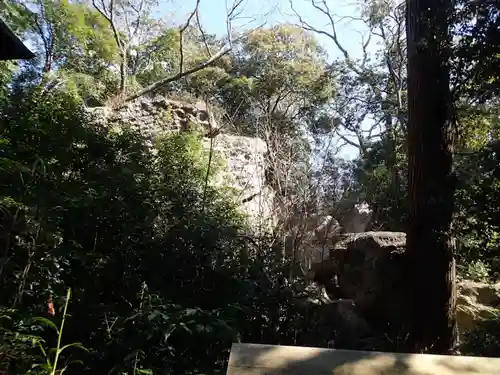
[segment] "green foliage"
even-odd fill
[[[455,199],[455,215],[453,227],[454,233],[459,241],[458,257],[460,276],[478,279],[483,279],[487,277],[497,277],[499,273],[499,241],[500,225],[496,202],[500,198],[498,189],[500,178],[500,174],[498,170],[498,146],[496,142],[481,146],[485,142],[476,143],[477,138],[465,138],[471,150],[480,150],[461,154],[457,157],[455,165],[457,181]],[[353,187],[353,194],[366,200],[374,210],[374,227],[386,230],[405,230],[407,210],[406,203],[406,163],[403,159],[399,165],[399,188],[396,192],[391,189],[391,174],[384,162],[383,148],[373,147],[369,160],[359,162],[354,169],[354,179],[359,183]],[[474,136],[481,136],[477,133],[472,132]]]
[[[458,269],[458,276],[471,280],[482,282],[489,282],[490,280],[491,270],[489,265],[483,261],[479,259],[480,260],[473,260],[469,262],[465,262],[457,267]]]
[[[254,135],[261,120],[255,118],[254,107],[260,108],[261,116],[271,118],[271,127],[277,129],[281,133],[294,133],[300,120],[306,120],[331,98],[333,84],[330,77],[325,71],[325,55],[311,34],[298,27],[291,25],[281,25],[266,29],[256,30],[249,34],[238,43],[238,48],[231,64],[230,76],[220,81],[221,104],[244,132]]]
[[[367,202],[373,210],[372,226],[378,230],[406,231],[407,210],[408,212],[407,199],[407,166],[406,155],[398,151],[396,157],[396,164],[390,165],[392,151],[391,151],[386,142],[383,141],[372,144],[365,157],[357,160],[350,166],[349,171],[355,183],[350,188],[348,193],[359,199]]]
[[[19,312],[13,309],[8,309],[2,307],[0,311],[0,370],[5,371],[9,371],[15,374],[25,374],[31,369],[31,365],[37,361],[37,357],[33,349],[40,339],[37,335],[27,333],[26,330],[28,319],[23,319]]]
[[[181,57],[180,46],[181,39],[179,29],[175,27],[168,27],[161,22],[152,25],[155,32],[141,45],[134,47],[135,54],[130,71],[136,78],[139,85],[144,86],[163,78],[177,74],[181,70],[180,61]],[[182,43],[183,47],[182,58],[182,70],[185,71],[206,60],[209,56],[206,49],[205,42],[210,49],[212,54],[219,47],[213,36],[209,35],[202,36],[198,28],[187,26],[182,35]],[[202,70],[187,78],[185,82],[188,90],[192,90],[202,97],[208,92],[213,93],[210,89],[217,85],[217,78],[212,76],[225,73],[220,71],[216,65]],[[173,84],[169,91],[179,89],[179,83],[176,88]]]
[[[147,43],[141,46],[138,50],[138,59],[144,59],[144,55],[148,56],[152,63],[151,66],[137,72],[137,80],[142,84],[147,84],[155,81],[155,80],[163,78],[170,73],[174,72],[178,69],[179,51],[179,47],[178,49],[180,39],[178,31],[174,28],[168,28],[162,33],[153,38]]]
[[[498,146],[498,142],[494,142],[479,152],[462,157],[460,161],[459,178],[460,184],[457,190],[457,230],[462,234],[463,247],[461,254],[464,261],[482,260],[491,268],[492,276],[498,275],[500,271],[498,261],[500,256],[499,249],[500,218],[496,203],[500,196],[500,177],[498,167],[500,150]]]
[[[73,354],[84,365],[71,367],[71,374],[222,374],[232,341],[323,346],[336,326],[320,327],[321,316],[296,304],[296,279],[284,285],[287,263],[276,256],[276,238],[254,238],[249,232],[232,190],[214,188],[214,178],[225,166],[217,154],[209,155],[201,144],[199,133],[173,134],[156,139],[153,153],[140,133],[129,130],[116,133],[92,122],[84,106],[100,106],[113,101],[120,87],[119,66],[125,61],[128,94],[181,70],[180,29],[151,15],[156,1],[144,1],[144,8],[134,7],[139,1],[119,2],[118,43],[109,20],[89,3],[64,0],[11,0],[0,4],[0,10],[15,32],[30,42],[40,58],[26,64],[1,63],[0,174],[0,361],[12,375],[38,371],[39,349],[48,347],[45,373],[61,373]],[[287,24],[254,30],[233,41],[234,50],[209,67],[163,87],[164,95],[210,101],[225,120],[230,119],[238,133],[264,136],[275,162],[267,171],[268,179],[290,211],[332,214],[340,196],[368,202],[374,211],[374,229],[404,230],[407,216],[407,160],[404,146],[406,113],[404,84],[397,86],[387,67],[388,58],[404,80],[405,62],[395,49],[399,36],[393,35],[375,60],[367,60],[354,75],[349,61],[327,64],[327,56],[310,32]],[[453,63],[459,120],[459,150],[468,153],[456,161],[458,180],[455,231],[461,242],[460,271],[463,276],[483,280],[498,273],[500,178],[497,141],[498,105],[492,97],[497,91],[496,14],[488,4],[474,28],[466,25],[479,10],[472,2],[467,2],[454,13],[458,36]],[[324,157],[324,168],[319,170],[310,134],[319,145],[328,144],[331,131],[350,130],[364,143],[361,158],[342,165],[331,152]],[[182,35],[182,70],[186,70],[204,61],[225,42],[190,25]],[[385,23],[391,10],[388,2],[368,2],[366,15],[375,30]],[[380,139],[364,138],[359,128],[367,114],[385,127]],[[467,337],[472,353],[483,339],[493,346],[494,326],[485,324],[486,330]],[[53,296],[55,306],[65,306],[60,326],[56,318],[40,317],[48,296]],[[72,289],[71,319],[65,320],[69,298],[60,298]],[[340,345],[386,347],[375,343],[354,343],[348,338]],[[142,19],[134,36],[125,20]],[[79,344],[61,345],[64,324],[64,342],[81,343],[88,351],[74,350]],[[46,328],[56,329],[59,340],[47,332]],[[172,114],[166,112],[163,121],[171,122]]]
[[[81,343],[74,343],[62,345],[62,338],[66,317],[68,316],[67,311],[69,302],[71,295],[71,289],[68,289],[61,322],[59,329],[50,319],[42,317],[37,317],[33,318],[33,321],[37,322],[55,331],[57,335],[57,346],[54,348],[48,351],[43,347],[42,342],[37,340],[37,343],[43,357],[44,362],[37,364],[33,364],[31,369],[27,374],[33,374],[62,375],[67,369],[70,364],[81,363],[81,361],[67,361],[60,370],[58,365],[59,365],[62,353],[71,348],[76,348],[87,351],[87,349],[83,347]]]
[[[88,64],[92,64],[92,55],[98,56],[104,60],[110,62],[117,58],[117,48],[114,42],[112,33],[108,26],[98,12],[81,3],[75,3],[64,0],[51,1],[44,0],[41,4],[46,10],[47,23],[51,24],[56,49],[55,54],[55,58],[62,61],[66,60],[68,64],[74,69],[78,71],[84,71],[89,69]],[[59,53],[62,57],[57,57]]]
[[[497,317],[485,320],[479,323],[476,328],[469,332],[463,337],[460,350],[463,355],[468,355],[490,357],[500,357],[500,313]]]
[[[8,92],[8,85],[12,80],[16,67],[12,62],[8,61],[1,61],[0,64],[0,103],[3,103]]]
[[[59,297],[70,284],[73,292],[71,318],[64,322],[64,339],[68,342],[81,342],[90,352],[77,353],[84,365],[71,367],[71,373],[134,373],[170,369],[173,373],[222,372],[231,342],[239,340],[272,342],[282,339],[291,343],[293,326],[288,297],[274,295],[279,272],[264,240],[257,245],[243,235],[243,217],[236,209],[235,200],[209,182],[219,167],[216,157],[207,172],[208,157],[197,134],[173,134],[157,140],[156,155],[148,149],[140,135],[127,131],[117,134],[90,122],[78,94],[68,88],[46,90],[45,87],[25,85],[21,91],[11,92],[2,115],[1,136],[3,140],[1,215],[3,256],[1,260],[0,303],[23,312],[23,317],[38,316],[48,296],[53,295],[55,307],[64,303]],[[24,374],[36,355],[33,348],[14,343],[6,331],[2,337],[9,350],[20,353],[16,373]],[[22,329],[13,324],[11,331],[40,336],[52,347],[59,348],[39,326],[55,326],[50,319],[31,319],[32,324]],[[256,313],[258,322],[247,320]],[[58,367],[51,361],[52,371]]]
[[[498,67],[500,59],[500,46],[498,42],[500,35],[498,26],[500,19],[498,11],[498,5],[494,2],[485,1],[479,2],[464,0],[459,0],[456,4],[453,20],[456,26],[454,30],[455,48],[452,68],[455,81],[458,85],[458,92],[468,97],[473,98],[475,102],[483,102],[495,97],[498,93],[500,88],[500,73]]]

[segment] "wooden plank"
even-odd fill
[[[251,344],[233,344],[228,364],[227,375],[480,375],[500,375],[500,358],[493,358],[462,356],[453,356],[418,354],[368,352],[304,347],[282,346]]]

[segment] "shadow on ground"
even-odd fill
[[[246,344],[234,344],[231,351],[228,367],[227,375],[348,375],[489,375],[500,374],[500,358],[445,356],[417,354],[369,352],[299,347]]]

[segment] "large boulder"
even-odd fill
[[[469,280],[463,280],[458,283],[457,314],[457,323],[461,332],[470,330],[480,321],[494,318],[500,315],[500,283],[494,283],[476,282]]]
[[[336,265],[338,271],[337,275],[338,291],[341,297],[352,299],[361,311],[372,319],[385,320],[389,317],[393,318],[401,313],[403,292],[402,287],[402,263],[406,240],[406,234],[398,232],[366,232],[364,233],[351,233],[347,234],[331,248],[330,257]]]
[[[401,318],[405,300],[405,287],[403,257],[406,245],[406,233],[394,232],[366,232],[345,234],[340,241],[330,246],[330,259],[313,265],[311,278],[324,285],[328,291],[332,291],[332,297],[352,300],[356,306],[371,323],[393,321]],[[457,286],[458,291],[457,308],[457,323],[461,333],[474,327],[476,322],[493,317],[500,313],[500,284],[492,284],[475,282],[468,280],[461,280]]]

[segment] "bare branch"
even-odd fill
[[[196,12],[196,22],[199,30],[201,34],[205,49],[206,49],[207,55],[209,57],[213,56],[212,55],[210,48],[207,41],[207,38],[202,26],[199,15],[199,12]]]
[[[118,47],[121,49],[123,48],[123,43],[120,36],[116,25],[114,21],[114,0],[109,0],[109,7],[105,7],[104,0],[101,0],[101,4],[102,8],[98,6],[96,0],[92,0],[92,3],[95,9],[107,20],[110,25],[112,29],[115,41]]]
[[[125,98],[124,102],[129,102],[142,96],[160,89],[171,83],[202,70],[212,65],[221,58],[232,50],[232,35],[228,35],[229,42],[223,46],[214,54],[210,53],[208,59],[192,68],[185,70],[183,68],[183,55],[182,36],[180,45],[181,57],[180,68],[178,73],[172,76],[164,78],[152,84]],[[231,20],[240,13],[237,12],[237,8],[243,3],[243,0],[237,0],[230,10],[228,15],[228,19]],[[193,17],[195,17],[199,7],[200,0],[197,0],[196,6],[194,10],[190,15],[185,25],[181,30],[181,35],[188,27]],[[264,23],[249,31],[246,33],[250,33],[254,30],[262,27],[266,24]]]
[[[231,46],[226,43],[216,54],[212,55],[209,59],[202,63],[192,68],[185,71],[180,72],[172,76],[164,78],[148,86],[134,94],[129,96],[125,100],[125,102],[131,101],[151,92],[153,92],[165,86],[170,83],[197,72],[211,65],[225,55],[231,51]]]
[[[232,44],[232,21],[242,14],[243,9],[239,7],[242,5],[244,0],[236,0],[229,9],[226,2],[226,10],[227,14],[226,19],[226,30],[228,38],[228,42],[231,46]]]
[[[318,34],[326,36],[333,41],[336,46],[341,52],[344,56],[347,63],[352,70],[358,74],[361,74],[361,72],[354,64],[346,48],[341,44],[337,34],[336,23],[330,10],[325,0],[318,1],[322,6],[318,5],[318,2],[314,0],[311,0],[311,5],[317,10],[328,18],[330,23],[331,32],[319,29],[313,26],[304,20],[302,16],[296,11],[293,5],[293,0],[289,0],[290,7],[299,21],[302,27],[306,30],[314,32]]]
[[[197,17],[198,13],[199,5],[201,0],[196,0],[195,8],[190,14],[184,26],[180,29],[179,34],[180,39],[179,42],[179,51],[180,53],[179,70],[180,75],[183,71],[184,56],[183,51],[184,47],[183,42],[183,37],[184,33],[186,30],[190,25],[191,21],[196,14]]]

